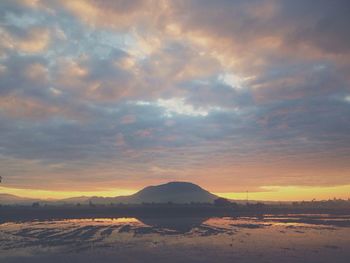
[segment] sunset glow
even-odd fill
[[[0,193],[5,193],[12,194],[17,196],[38,199],[61,199],[73,197],[86,196],[97,196],[110,197],[128,195],[135,193],[136,191],[124,189],[118,189],[99,191],[59,191],[49,190],[27,189],[22,189],[12,188],[0,187]]]
[[[215,193],[218,195],[226,198],[240,200],[247,200],[254,201],[258,200],[273,201],[279,200],[280,201],[307,201],[315,199],[316,200],[327,200],[335,198],[339,199],[348,199],[350,191],[350,185],[344,185],[346,186],[324,187],[293,187],[295,186],[280,187],[276,186],[272,187],[261,187],[265,189],[260,192],[251,192],[225,193]]]

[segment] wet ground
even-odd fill
[[[285,262],[349,262],[350,256],[350,216],[321,214],[317,215],[266,215],[262,217],[228,217],[216,218],[190,217],[154,218],[150,217],[140,218],[112,218],[78,219],[21,222],[7,222],[0,225],[0,262],[63,262],[168,262]]]

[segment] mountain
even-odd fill
[[[211,203],[218,197],[214,195],[195,184],[186,182],[170,182],[165,184],[154,186],[149,186],[132,195],[128,196],[121,196],[112,198],[108,198],[94,197],[90,199],[92,203],[96,204],[105,203],[127,203],[131,204],[150,203],[165,203],[169,202],[178,203],[189,203],[194,202],[207,203]]]
[[[89,201],[91,198],[92,197],[84,196],[78,196],[80,197],[75,197],[67,198],[55,201],[57,203],[61,203],[65,204],[63,203],[70,204],[74,203],[77,204],[77,203],[84,204],[89,203]]]
[[[28,198],[21,197],[14,195],[2,193],[0,193],[0,204],[7,205],[15,205],[13,204],[21,205],[25,205],[32,204],[33,202],[37,202],[40,200],[36,199]]]

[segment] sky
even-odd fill
[[[0,174],[3,179],[0,185],[0,192],[32,197],[57,198],[81,195],[113,196],[132,193],[148,185],[154,185],[171,181],[190,181],[220,195],[231,198],[245,198],[248,190],[250,198],[265,200],[301,200],[337,198],[350,198],[350,15],[350,2],[346,0],[250,0],[176,0],[108,0],[102,1],[84,0],[1,0],[0,6]]]

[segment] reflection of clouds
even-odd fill
[[[312,215],[303,214],[299,215],[267,215],[261,218],[249,217],[222,217],[209,218],[203,217],[156,217],[145,216],[138,218],[109,218],[56,220],[15,223],[10,222],[1,224],[0,235],[3,241],[0,246],[0,251],[19,249],[34,249],[38,247],[56,249],[60,251],[81,251],[91,249],[91,243],[96,249],[109,247],[113,248],[122,244],[137,244],[150,238],[158,241],[161,237],[165,241],[173,236],[182,241],[205,238],[209,236],[216,236],[223,238],[243,234],[247,231],[259,231],[259,233],[272,233],[276,231],[282,233],[299,233],[307,236],[313,231],[335,231],[341,226],[344,232],[350,225],[348,216]]]

